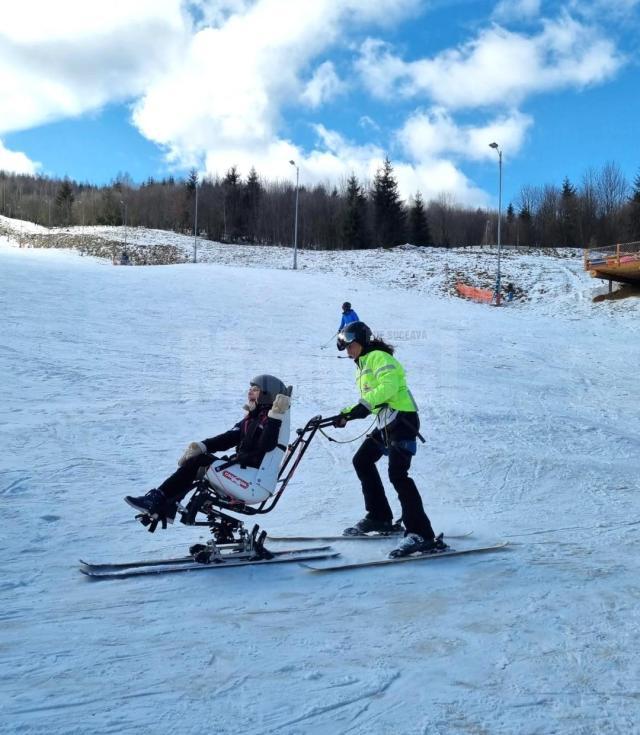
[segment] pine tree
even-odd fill
[[[62,223],[64,225],[70,224],[71,218],[71,211],[74,200],[75,199],[72,186],[68,179],[65,178],[60,186],[56,195],[56,204],[59,209]]]
[[[348,249],[359,249],[368,248],[369,240],[366,218],[366,210],[367,206],[366,197],[355,175],[353,173],[347,182],[345,212],[344,210],[341,232],[344,247]]]
[[[185,183],[185,185],[188,191],[193,193],[195,190],[199,183],[199,178],[197,170],[198,169],[192,168],[189,173],[189,175]]]
[[[531,245],[532,227],[532,215],[528,204],[523,204],[518,215],[518,229],[519,233],[518,238],[518,244],[526,246]]]
[[[376,172],[372,194],[372,198],[374,210],[375,238],[376,243],[385,247],[394,247],[405,241],[405,223],[406,213],[398,192],[398,185],[393,173],[392,164],[387,156],[382,167]]]
[[[258,227],[261,202],[263,197],[264,191],[256,170],[252,167],[243,190],[243,202],[242,206],[243,212],[243,235],[245,239],[254,244],[258,239]]]
[[[572,186],[568,178],[566,176],[563,182],[560,200],[559,214],[560,236],[560,244],[565,246],[576,247],[578,243],[578,201],[575,187]]]
[[[506,223],[505,242],[518,244],[517,239],[514,235],[514,232],[517,228],[515,224],[515,210],[512,203],[509,204],[506,210],[506,218],[505,216]]]
[[[628,235],[631,241],[640,241],[640,172],[634,180],[632,193],[629,199],[628,214]]]
[[[241,224],[242,213],[241,204],[242,188],[240,175],[236,166],[232,166],[227,172],[223,180],[224,200],[224,230],[225,240],[233,242],[237,240],[242,229]]]
[[[120,194],[116,188],[107,188],[102,191],[100,206],[98,211],[97,222],[98,225],[116,226],[122,224],[122,220],[123,212],[120,203]]]
[[[433,242],[427,216],[425,210],[421,193],[418,191],[415,196],[414,200],[409,212],[409,242],[415,245],[422,246],[432,246]]]

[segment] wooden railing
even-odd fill
[[[619,266],[629,263],[640,261],[640,241],[597,248],[588,248],[584,250],[584,268],[589,271],[598,269],[598,267]]]

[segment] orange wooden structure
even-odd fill
[[[624,283],[640,283],[640,242],[620,244],[605,247],[584,249],[584,268],[594,277]]]

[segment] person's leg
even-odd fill
[[[213,462],[213,456],[208,454],[201,454],[190,458],[160,485],[157,489],[162,492],[168,502],[177,502],[181,501],[191,488],[196,479],[198,472],[201,467],[207,467]]]
[[[125,500],[132,508],[151,515],[157,514],[173,518],[176,512],[176,505],[189,491],[192,487],[200,468],[210,465],[213,460],[211,455],[206,454],[195,456],[189,459],[158,487],[151,490],[146,495],[137,497],[126,495]]]
[[[383,444],[374,438],[368,437],[360,447],[354,456],[353,463],[356,473],[361,483],[368,517],[375,520],[386,522],[391,522],[393,517],[376,464],[383,454]]]
[[[435,535],[429,519],[424,509],[421,497],[413,479],[407,475],[411,464],[412,454],[405,448],[392,444],[389,451],[389,478],[398,495],[402,510],[402,518],[407,533],[417,533],[426,540],[432,540]]]

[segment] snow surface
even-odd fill
[[[505,257],[505,267],[527,297],[500,309],[451,298],[443,287],[443,268],[494,268],[493,254],[459,251],[300,254],[301,271],[287,270],[290,250],[217,246],[227,264],[120,267],[70,251],[17,248],[15,237],[0,236],[0,458],[0,497],[2,501],[0,727],[1,733],[360,734],[638,733],[639,706],[640,550],[638,297],[592,303],[602,286],[583,273],[579,252],[565,259],[539,253]],[[271,371],[294,385],[293,427],[315,415],[332,413],[355,400],[354,366],[337,358],[332,340],[346,298],[364,319],[396,345],[420,407],[426,444],[420,448],[412,469],[437,530],[475,532],[457,547],[508,539],[512,548],[503,553],[317,576],[296,565],[236,569],[93,583],[76,571],[79,556],[94,561],[173,556],[203,535],[179,524],[151,535],[136,522],[121,496],[145,492],[173,471],[185,444],[229,428],[239,417],[250,377]],[[339,444],[316,438],[279,506],[261,524],[272,533],[337,532],[363,515],[361,495],[349,461],[358,443]],[[385,556],[393,542],[335,542],[345,561]],[[334,435],[342,440],[361,434],[369,424],[363,420]]]

